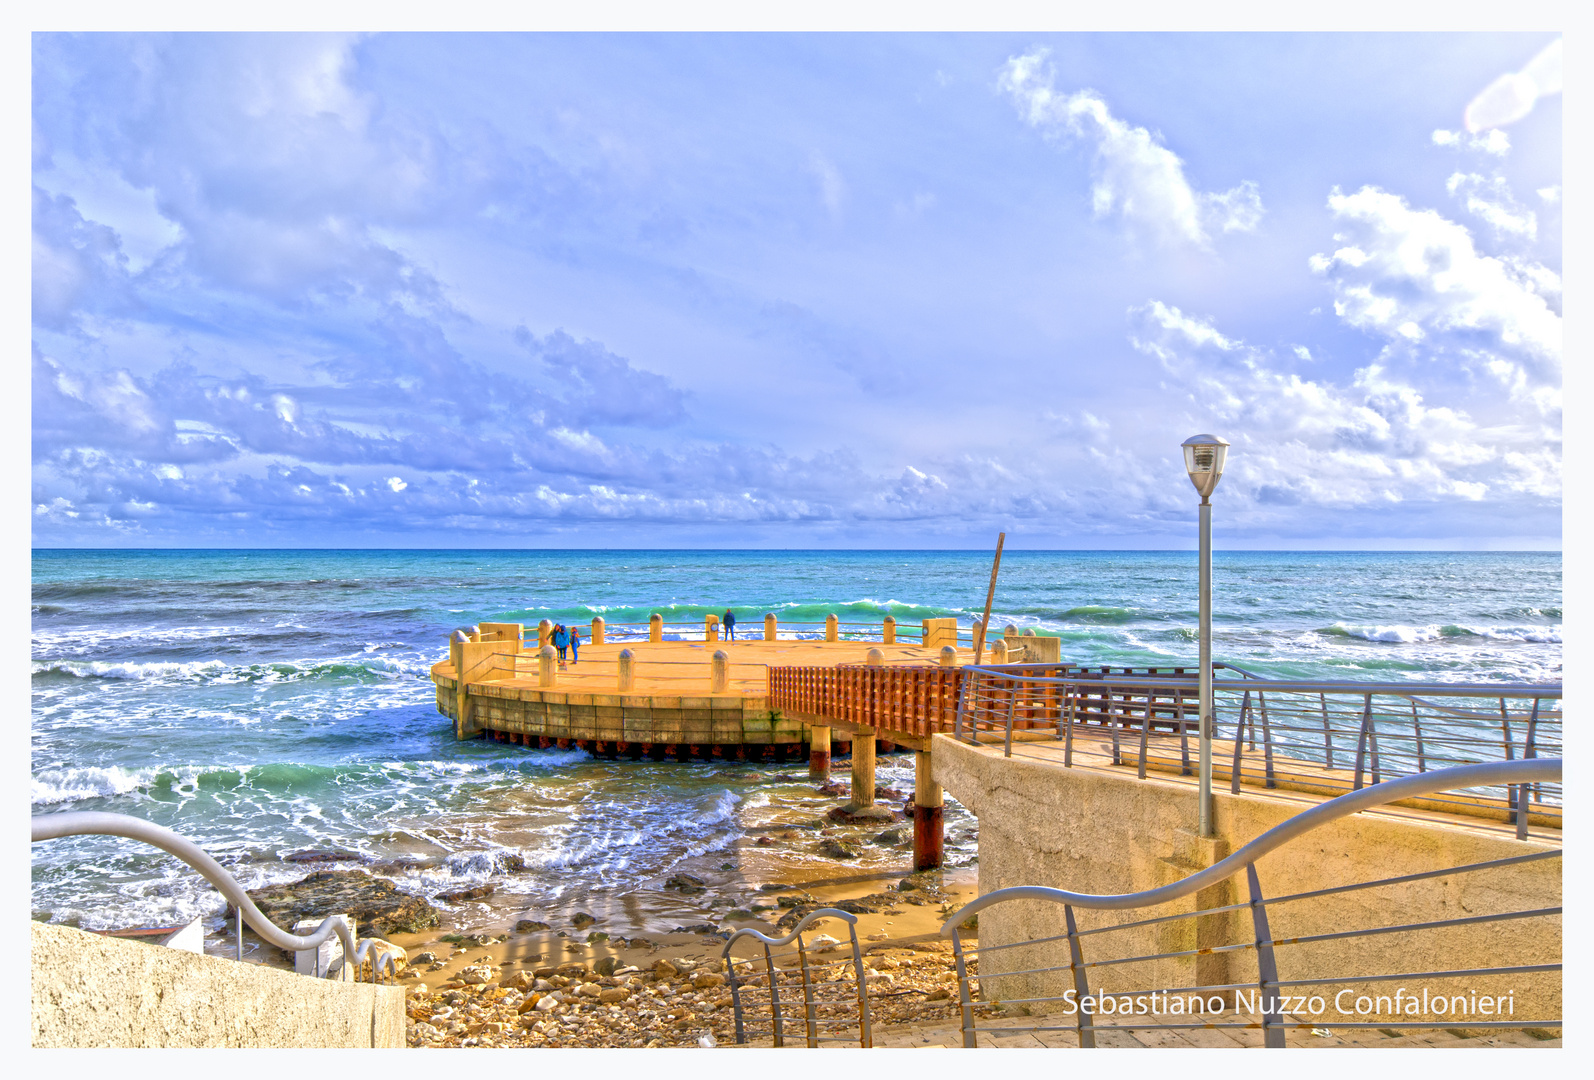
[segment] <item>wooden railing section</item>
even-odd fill
[[[794,666],[768,668],[768,698],[771,709],[810,715],[895,733],[924,737],[954,731],[966,670],[958,667],[841,665],[832,667]],[[1163,691],[1151,695],[1104,691],[1083,693],[1073,700],[1076,722],[1137,726],[1148,707],[1152,711],[1154,727],[1185,722],[1185,695]],[[1196,674],[1189,668],[1093,668],[1072,664],[1010,665],[998,670],[1038,680],[1064,678],[1090,680],[1121,676],[1189,677],[1192,699]],[[1019,705],[1014,727],[1055,726],[1068,702],[1061,700],[1056,684],[1035,683],[1036,693]]]

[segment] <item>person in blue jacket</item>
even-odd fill
[[[727,609],[722,618],[722,623],[725,628],[727,635],[727,640],[735,641],[735,628],[736,620],[732,611]]]
[[[552,642],[558,653],[559,661],[562,667],[566,661],[566,654],[568,643],[568,634],[563,624],[556,624],[552,634]]]
[[[578,663],[578,653],[580,641],[579,631],[579,627],[571,627],[569,631],[569,643],[571,659],[570,662],[573,666]]]

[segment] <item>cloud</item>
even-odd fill
[[[1411,501],[1455,500],[1476,501],[1485,498],[1557,498],[1560,490],[1559,434],[1531,416],[1482,424],[1464,408],[1431,402],[1415,387],[1376,362],[1356,371],[1348,387],[1277,370],[1266,353],[1218,331],[1211,323],[1157,300],[1132,310],[1134,346],[1159,361],[1174,386],[1188,402],[1191,424],[1209,426],[1233,439],[1231,499],[1238,494],[1263,516],[1269,506],[1369,507]]]
[[[1474,134],[1437,129],[1431,134],[1432,142],[1436,145],[1483,153],[1497,157],[1504,157],[1510,149],[1510,140],[1505,132],[1495,127],[1480,134]]]
[[[1096,150],[1092,190],[1093,212],[1100,218],[1116,213],[1127,223],[1167,242],[1209,247],[1211,232],[1250,232],[1256,229],[1264,212],[1257,184],[1248,180],[1221,194],[1196,192],[1185,175],[1184,162],[1151,132],[1114,116],[1103,98],[1090,89],[1062,95],[1053,88],[1053,72],[1043,65],[1049,51],[1041,49],[1008,60],[1000,74],[998,85],[1009,94],[1023,119],[1030,125],[1049,132],[1064,132],[1093,142]]]
[[[1562,39],[1558,37],[1531,60],[1522,71],[1502,75],[1480,92],[1467,106],[1464,115],[1465,126],[1469,132],[1477,132],[1510,124],[1526,116],[1540,98],[1557,94],[1562,91]]]
[[[1401,197],[1370,186],[1348,195],[1335,188],[1327,203],[1340,231],[1334,237],[1341,246],[1331,254],[1316,254],[1309,261],[1312,269],[1328,278],[1334,287],[1336,313],[1350,325],[1406,343],[1423,342],[1427,352],[1473,353],[1501,365],[1495,371],[1509,384],[1519,375],[1533,386],[1559,389],[1563,335],[1560,316],[1546,298],[1559,295],[1559,276],[1541,265],[1481,254],[1467,229],[1432,210],[1415,210]]]
[[[1498,236],[1532,241],[1537,235],[1537,219],[1535,213],[1516,202],[1504,178],[1498,176],[1487,179],[1478,174],[1456,172],[1447,181],[1447,189],[1452,195],[1461,194],[1466,209],[1492,227]]]
[[[822,153],[815,151],[810,158],[809,167],[818,182],[821,201],[833,218],[839,216],[847,191],[845,182],[838,168]]]
[[[590,341],[578,342],[561,330],[539,339],[522,326],[515,331],[515,341],[545,363],[564,392],[552,410],[565,425],[610,424],[666,428],[686,418],[685,394],[660,375],[634,368],[627,360]]]

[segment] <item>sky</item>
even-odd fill
[[[1116,549],[1193,547],[1197,504],[1178,445],[1197,432],[1230,440],[1229,466],[1213,498],[1216,544],[1236,548],[1561,548],[1562,155],[1559,38],[1548,33],[81,34],[32,37],[32,542],[45,547],[991,547]]]

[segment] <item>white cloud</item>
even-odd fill
[[[1207,247],[1211,231],[1250,232],[1259,224],[1263,209],[1256,183],[1248,180],[1223,193],[1198,193],[1186,177],[1182,160],[1151,132],[1113,116],[1105,101],[1092,90],[1063,94],[1053,89],[1053,72],[1042,67],[1049,50],[1041,49],[1008,60],[999,77],[999,86],[1010,95],[1023,118],[1032,126],[1050,131],[1062,130],[1095,143],[1096,153],[1092,192],[1093,209],[1098,218],[1116,213],[1127,222],[1165,240]]]
[[[1298,359],[1305,361],[1312,361],[1313,357],[1308,347],[1301,345],[1295,345],[1292,350]]]
[[[1560,202],[1562,190],[1560,185],[1553,185],[1543,188],[1537,189],[1536,193],[1543,201],[1553,204]]]
[[[1540,98],[1560,93],[1562,89],[1562,38],[1557,38],[1531,60],[1521,72],[1505,74],[1493,81],[1467,105],[1464,117],[1468,131],[1476,132],[1513,123],[1529,113]]]
[[[401,477],[390,477],[385,481],[390,490],[396,493],[404,491],[409,486]],[[307,493],[310,489],[306,487],[304,489]]]
[[[1233,440],[1230,497],[1238,493],[1255,505],[1305,503],[1328,507],[1372,506],[1415,500],[1479,500],[1491,495],[1557,497],[1560,490],[1559,433],[1532,418],[1484,425],[1463,408],[1426,401],[1423,393],[1376,362],[1356,371],[1348,387],[1274,370],[1267,354],[1221,332],[1211,323],[1156,300],[1131,312],[1137,321],[1132,344],[1160,361],[1174,388],[1189,401],[1188,422],[1212,427]]]
[[[1462,194],[1467,210],[1487,223],[1500,235],[1529,240],[1535,239],[1537,234],[1537,219],[1534,213],[1517,203],[1503,177],[1485,178],[1479,174],[1456,172],[1447,180],[1447,190],[1452,194]]]
[[[1328,205],[1342,231],[1334,236],[1343,245],[1331,255],[1313,255],[1310,267],[1329,278],[1335,290],[1335,312],[1350,325],[1392,337],[1413,337],[1408,325],[1430,338],[1439,335],[1456,348],[1483,349],[1520,367],[1533,385],[1559,386],[1562,346],[1561,319],[1545,300],[1542,282],[1556,276],[1546,268],[1479,253],[1468,230],[1433,211],[1412,209],[1403,198],[1371,186],[1348,195],[1334,189]]]
[[[821,201],[832,216],[839,216],[846,193],[846,185],[838,168],[824,155],[815,150],[810,159],[810,168],[819,183]]]
[[[1432,142],[1437,145],[1484,153],[1503,158],[1509,152],[1510,144],[1508,135],[1502,130],[1495,128],[1480,134],[1476,134],[1439,129],[1432,132]]]

